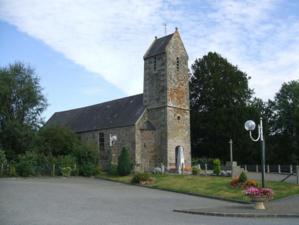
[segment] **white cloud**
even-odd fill
[[[163,32],[163,23],[167,22],[169,33],[175,26],[179,27],[190,57],[190,63],[210,51],[217,51],[234,64],[236,64],[252,78],[250,82],[251,87],[255,89],[257,95],[265,99],[273,96],[283,82],[293,79],[298,79],[299,63],[299,18],[276,14],[284,2],[274,1],[197,1],[127,0],[110,1],[62,0],[24,0],[20,1],[12,0],[0,0],[0,19],[15,25],[19,30],[39,39],[74,62],[83,66],[88,70],[97,74],[129,94],[142,93],[143,69],[143,61],[142,57],[155,35],[161,36]]]

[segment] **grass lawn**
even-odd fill
[[[244,190],[240,188],[232,188],[230,185],[231,178],[225,177],[203,176],[181,175],[156,175],[152,184],[145,185],[145,186],[152,187],[165,190],[169,190],[184,193],[190,193],[200,195],[215,197],[219,197],[224,199],[233,200],[239,200],[249,202],[249,198],[244,196]],[[275,199],[283,198],[295,194],[299,194],[299,185],[292,184],[280,182],[273,182],[267,181],[267,187],[272,188],[275,193],[274,198]],[[126,176],[122,177],[116,176],[110,176],[106,174],[103,174],[98,177],[121,182],[126,183],[130,183],[132,176]]]

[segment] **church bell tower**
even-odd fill
[[[190,131],[190,112],[189,107],[188,56],[177,28],[174,33],[160,38],[156,38],[151,45],[144,56],[144,89],[143,102],[146,109],[148,120],[155,128],[155,137],[156,165],[164,164],[169,170],[176,169],[176,162],[177,158],[176,150],[178,146],[182,146],[184,150],[185,166],[190,168],[191,164]]]

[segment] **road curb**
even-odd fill
[[[194,214],[210,216],[229,217],[234,217],[253,218],[299,218],[299,214],[285,214],[267,213],[234,213],[216,212],[208,212],[197,210],[179,210],[175,209],[172,211],[180,213]]]

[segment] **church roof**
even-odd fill
[[[155,40],[147,51],[144,56],[144,59],[157,55],[164,53],[165,53],[166,47],[169,42],[174,34],[174,33],[157,39]]]
[[[102,129],[111,128],[121,127],[134,125],[145,109],[143,105],[143,94],[136,95],[127,97],[98,104],[66,111],[58,112],[54,113],[51,118],[47,121],[46,126],[53,125],[61,126],[69,128],[75,132],[84,132],[94,130],[98,130]]]

